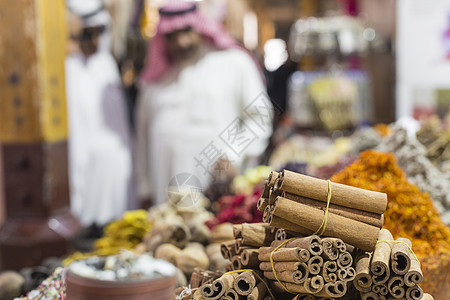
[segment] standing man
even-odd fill
[[[125,103],[121,87],[121,83],[117,66],[110,52],[108,30],[110,19],[100,0],[73,0],[67,2],[69,10],[81,20],[81,31],[77,34],[73,34],[71,38],[79,47],[79,51],[75,51],[66,58],[66,78],[69,124],[69,156],[71,199],[72,210],[84,226],[102,226],[114,219],[121,217],[126,210],[132,207],[132,195],[131,190],[132,167],[130,135]]]
[[[266,95],[262,75],[254,59],[229,35],[222,29],[221,25],[211,21],[201,14],[193,2],[181,1],[173,1],[160,9],[160,19],[156,34],[149,47],[146,66],[141,77],[142,83],[137,111],[137,167],[138,195],[142,201],[151,201],[153,205],[166,200],[168,186],[174,183],[179,185],[177,174],[191,174],[204,190],[211,181],[211,168],[220,160],[229,162],[239,169],[264,151],[271,133],[272,115],[272,107]]]

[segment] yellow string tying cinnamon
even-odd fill
[[[412,249],[412,247],[411,247],[406,243],[402,241],[392,240],[380,240],[376,242],[378,243],[377,244],[382,242],[391,243],[399,243],[403,244],[407,246],[409,250],[412,254],[414,258],[419,264],[420,267],[420,262],[418,258]]]
[[[240,270],[235,270],[224,273],[224,275],[229,274],[237,273],[241,273],[247,271],[252,271],[253,274],[261,281],[262,281],[266,288],[273,300],[277,300],[276,299],[273,294],[265,280],[258,274],[257,273],[255,270],[251,269],[244,269]]]
[[[274,249],[270,254],[270,261],[272,269],[273,272],[276,279],[284,289],[288,292],[292,294],[298,294],[293,292],[292,292],[287,289],[286,285],[281,282],[278,277],[274,266],[273,255],[275,252],[283,246],[290,241],[299,238],[292,238],[285,240],[285,241]]]
[[[331,200],[332,190],[331,182],[332,181],[328,180],[328,185],[327,202],[326,209],[324,215],[324,217],[322,223],[318,229],[314,234],[315,235],[322,235],[325,231],[327,223],[328,217],[329,205]]]

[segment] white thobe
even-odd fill
[[[71,207],[73,214],[79,218],[81,223],[86,226],[94,223],[103,225],[112,220],[120,217],[129,208],[133,208],[131,182],[133,172],[130,145],[130,133],[118,69],[111,55],[107,52],[97,52],[86,60],[80,53],[69,56],[66,60],[66,83],[69,123],[69,174],[71,194]]]
[[[181,184],[175,180],[179,174],[193,174],[200,183],[200,188],[205,189],[212,180],[209,171],[217,157],[227,158],[239,170],[248,159],[260,155],[266,148],[272,129],[273,108],[265,93],[265,88],[259,71],[251,57],[241,49],[213,50],[205,47],[194,60],[173,66],[166,76],[158,81],[141,87],[137,113],[137,152],[136,161],[138,196],[142,198],[151,197],[157,204],[165,201],[169,184]]]

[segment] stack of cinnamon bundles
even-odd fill
[[[258,210],[263,211],[263,221],[274,227],[282,228],[299,236],[308,236],[322,228],[321,235],[338,238],[349,244],[365,251],[373,251],[377,241],[379,232],[384,222],[383,214],[387,206],[387,194],[357,188],[312,177],[292,172],[284,169],[281,173],[272,172],[267,180],[261,197],[258,203]],[[326,208],[329,195],[330,199],[326,222],[324,222]]]
[[[190,282],[190,289],[185,290],[183,293],[177,293],[179,299],[186,300],[215,300],[219,299],[224,300],[236,300],[240,299],[263,300],[273,300],[267,289],[268,285],[264,280],[261,273],[254,270],[232,273],[226,273],[218,277],[216,272],[214,272],[197,269],[194,272]]]
[[[356,274],[355,270],[352,266],[353,260],[351,253],[347,250],[347,246],[341,239],[333,238],[321,238],[316,235],[306,237],[290,239],[286,241],[274,241],[270,247],[260,247],[258,258],[261,262],[259,267],[264,273],[264,277],[272,281],[271,284],[277,291],[284,292],[288,292],[292,294],[313,295],[314,297],[333,298],[340,298],[347,294],[347,284],[352,282]]]
[[[242,223],[244,224],[233,225],[233,233],[235,238],[236,239],[221,243],[221,253],[224,258],[230,260],[230,264],[226,267],[227,271],[247,269],[258,269],[259,264],[258,255],[258,247],[269,246],[275,238],[276,229],[265,223]]]
[[[424,294],[419,285],[422,281],[423,277],[419,262],[413,253],[411,247],[411,243],[408,239],[400,238],[394,241],[391,233],[386,229],[382,229],[373,254],[361,254],[356,260],[356,275],[353,283],[355,287],[360,292],[362,300],[371,299],[388,299],[392,298],[399,299],[415,300],[424,299],[433,299],[430,295]]]

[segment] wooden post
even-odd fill
[[[1,0],[0,5],[0,64],[2,68],[0,79],[2,94],[0,101],[0,139],[2,151],[4,187],[6,219],[0,231],[0,257],[2,269],[18,269],[25,266],[37,265],[48,256],[60,256],[68,252],[68,240],[79,227],[78,222],[71,216],[68,183],[67,142],[67,125],[65,91],[64,63],[66,52],[67,30],[65,0]]]

